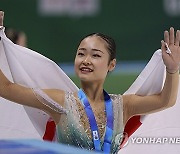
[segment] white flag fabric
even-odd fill
[[[165,66],[162,59],[162,55],[161,50],[157,50],[154,54],[151,59],[143,70],[134,82],[130,87],[124,94],[129,94],[146,95],[150,95],[159,93],[162,89],[165,79]],[[127,132],[129,136],[142,124],[143,119],[148,116],[134,116],[134,117],[130,119],[126,125],[125,130],[125,132]]]
[[[11,42],[5,35],[4,30],[0,30],[0,35],[1,39],[0,44],[0,68],[9,80],[14,82],[28,87],[36,88],[52,88],[63,89],[67,91],[77,91],[78,88],[76,86],[60,68],[54,62],[43,56],[29,49],[22,47]],[[0,98],[0,139],[25,138],[29,138],[42,139],[45,131],[47,120],[50,118],[47,114],[40,110],[16,104],[2,98]]]
[[[54,62],[43,56],[29,49],[14,44],[4,35],[4,30],[0,30],[0,35],[1,39],[0,44],[0,68],[11,81],[15,82],[28,87],[49,88],[53,88],[62,89],[68,91],[77,91],[78,89],[76,86],[61,69]],[[167,136],[167,138],[180,135],[180,123],[177,119],[178,113],[178,101],[179,97],[178,97],[176,105],[173,107],[164,111],[146,116],[142,116],[136,121],[132,118],[132,122],[129,128],[124,131],[131,135],[135,130],[135,133],[129,138],[128,145],[120,150],[120,153],[124,153],[128,154],[135,153],[157,153],[161,154],[161,152],[166,153],[161,148],[169,149],[174,154],[176,149],[180,150],[180,146],[177,148],[175,148],[176,144],[139,144],[139,138],[137,144],[136,141],[133,137],[137,135],[140,139],[147,135],[151,137],[151,135],[156,138],[158,137]],[[2,98],[0,98],[0,139],[25,138],[29,138],[42,139],[49,116],[40,110],[27,107],[13,103]],[[132,85],[124,94],[131,94],[148,95],[158,93],[161,91],[164,82],[165,72],[165,67],[163,63],[161,54],[161,50],[157,50],[145,68]],[[137,131],[136,129],[141,125],[141,126]]]
[[[133,124],[137,126],[137,121],[133,123],[133,118],[129,120],[132,120],[131,128],[127,128],[127,133],[131,129],[130,131],[134,132],[130,137],[124,146],[125,147],[120,150],[119,154],[145,154],[143,153],[150,154],[169,154],[167,153],[180,154],[180,121],[177,119],[180,115],[180,91],[179,89],[177,100],[175,106],[165,110],[155,113],[140,117],[139,125],[141,125],[137,131]],[[132,85],[124,94],[131,94],[148,95],[160,92],[165,78],[165,67],[162,59],[161,50],[157,50],[145,68],[136,80]]]

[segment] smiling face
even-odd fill
[[[75,59],[75,71],[77,75],[80,79],[82,81],[94,81],[98,82],[99,81],[104,82],[105,79],[108,71],[112,71],[114,69],[116,61],[115,60],[115,59],[109,62],[110,56],[108,52],[107,43],[101,38],[98,36],[95,35],[87,37],[86,38],[82,40],[78,48],[77,53]]]

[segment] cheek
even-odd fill
[[[74,60],[74,65],[77,65],[79,62],[79,58],[76,56]]]
[[[74,64],[75,73],[77,73],[78,68],[79,69],[80,62],[77,57],[76,59],[75,57]]]
[[[101,61],[103,62],[99,63],[98,68],[99,72],[101,72],[101,74],[106,74],[108,71],[108,65],[105,61]]]

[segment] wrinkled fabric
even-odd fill
[[[0,44],[0,68],[9,80],[16,83],[29,87],[34,88],[39,87],[37,88],[45,89],[50,88],[63,89],[67,91],[77,91],[78,89],[76,86],[69,78],[61,69],[61,68],[52,61],[45,57],[29,49],[22,47],[11,42],[5,35],[4,30],[0,30],[0,35],[1,39]],[[25,138],[29,138],[42,139],[45,131],[47,121],[48,121],[49,117],[47,114],[40,110],[29,107],[16,104],[2,98],[0,98],[0,139]]]

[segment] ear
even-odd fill
[[[114,59],[110,61],[108,70],[111,71],[113,71],[116,65],[116,59]]]

